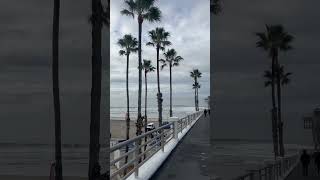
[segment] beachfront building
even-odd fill
[[[315,150],[319,150],[320,148],[320,107],[318,107],[314,109],[312,116],[307,116],[303,118],[304,122],[304,129],[308,129],[312,131],[313,142],[314,144]]]

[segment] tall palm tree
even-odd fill
[[[99,140],[100,138],[100,115],[101,93],[102,66],[101,48],[102,36],[102,28],[104,24],[108,25],[109,23],[108,8],[105,10],[100,0],[92,0],[91,3],[92,13],[90,17],[90,21],[92,26],[92,78],[91,97],[90,126],[90,134],[89,157],[89,169],[88,174],[89,180],[95,180],[101,177],[100,170],[99,160],[100,144]]]
[[[144,125],[144,131],[147,132],[147,122],[148,124],[147,115],[147,106],[148,108],[147,103],[147,74],[151,72],[154,72],[155,69],[156,68],[152,66],[151,61],[152,60],[143,60],[143,62],[142,69],[144,70],[145,80],[145,111],[144,122],[145,120]],[[146,149],[147,145],[144,146],[144,151],[146,151]],[[145,138],[145,144],[147,141],[147,135]],[[146,156],[147,155],[144,155],[144,159]]]
[[[198,89],[201,87],[199,83],[197,82],[193,82],[195,83],[191,86],[194,86],[191,88],[195,90],[195,108],[197,112],[198,110]]]
[[[210,0],[210,10],[214,15],[218,15],[221,11],[222,9],[221,5],[221,1],[219,0]]]
[[[277,68],[276,72],[275,70],[275,77],[273,78],[276,78],[280,77],[280,83],[281,85],[277,87],[278,104],[280,105],[281,103],[281,86],[283,86],[289,84],[291,80],[290,80],[289,76],[293,74],[290,72],[286,73],[284,70],[284,66],[280,66],[280,68]],[[266,79],[265,83],[265,87],[267,87],[271,85],[272,83],[272,72],[270,70],[266,70],[264,74],[264,76]],[[281,153],[280,154],[281,156]]]
[[[161,12],[158,7],[154,6],[154,4],[156,0],[125,0],[126,8],[128,9],[123,9],[121,12],[122,15],[132,16],[133,18],[137,16],[139,28],[138,47],[138,67],[142,67],[142,63],[141,50],[142,52],[141,43],[142,25],[145,19],[146,20],[150,22],[155,22],[160,21],[161,17]],[[138,107],[137,128],[137,133],[135,134],[140,135],[142,132],[142,127],[143,123],[142,121],[143,119],[141,113],[141,105],[142,83],[142,72],[141,68],[137,68],[139,69],[139,79],[138,100]]]
[[[164,53],[165,59],[166,60],[162,59],[160,60],[162,63],[161,69],[168,65],[169,66],[170,78],[170,113],[170,117],[174,116],[173,115],[172,110],[172,68],[176,66],[179,66],[180,62],[184,59],[180,56],[177,56],[177,52],[173,49],[169,49],[170,50],[166,50],[168,51]]]
[[[281,104],[278,104],[278,109],[275,101],[275,83],[279,88],[280,84],[280,78],[278,75],[275,79],[275,71],[279,66],[278,57],[279,51],[287,51],[293,48],[289,44],[293,41],[293,37],[285,31],[282,25],[266,25],[266,32],[255,33],[259,39],[256,44],[257,47],[267,51],[269,55],[272,59],[272,72],[271,70],[272,78],[271,82],[272,90],[272,103],[273,109],[272,111],[274,124],[273,135],[275,146],[274,144],[275,157],[280,153],[281,156],[284,156],[283,131],[283,123],[281,119]],[[277,131],[279,131],[279,142],[280,148],[278,152],[278,135]],[[279,95],[279,89],[278,92]]]
[[[190,76],[194,79],[194,83],[193,86],[195,90],[195,108],[197,112],[199,110],[198,103],[198,90],[200,87],[199,82],[198,84],[198,79],[202,77],[202,73],[197,69],[194,69],[191,73],[190,71]]]
[[[59,27],[60,5],[60,0],[54,0],[53,28],[52,35],[52,72],[53,94],[54,106],[55,128],[55,170],[56,174],[55,179],[57,180],[61,180],[63,179],[62,172],[62,163],[61,142],[61,122],[60,105],[59,84]]]
[[[129,137],[130,125],[130,115],[129,108],[130,110],[129,103],[129,88],[128,84],[129,80],[128,81],[129,69],[129,58],[131,53],[136,53],[138,50],[137,45],[138,47],[138,42],[136,38],[129,34],[127,34],[123,36],[123,38],[118,40],[118,44],[121,48],[120,52],[119,50],[119,55],[122,56],[124,56],[125,55],[127,59],[126,74],[126,87],[127,103],[127,107],[126,126],[126,138],[127,140],[131,137]],[[128,156],[126,156],[125,161],[126,164],[128,160]],[[128,152],[129,148],[130,147],[126,146],[126,152]]]
[[[154,30],[149,31],[149,36],[151,40],[151,41],[146,44],[148,46],[156,47],[157,57],[156,61],[157,63],[157,83],[158,91],[157,95],[158,109],[158,116],[159,126],[163,125],[162,124],[162,101],[163,103],[162,94],[160,88],[160,79],[159,68],[160,70],[159,61],[159,52],[160,50],[164,51],[166,46],[170,46],[172,42],[168,41],[168,39],[170,37],[170,33],[165,31],[165,29],[161,27],[158,27]]]

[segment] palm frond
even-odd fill
[[[146,13],[142,15],[142,17],[150,22],[156,22],[161,20],[161,12],[159,8],[157,7],[152,7],[148,9],[148,13],[147,11]]]
[[[134,18],[135,14],[134,16],[134,13],[129,11],[130,10],[124,9],[121,11],[120,12],[122,15],[131,16]]]
[[[149,46],[153,46],[154,48],[155,44],[151,42],[147,42],[146,45]]]
[[[165,69],[164,68],[165,66],[166,68],[167,64],[162,64],[161,66],[161,70]]]
[[[122,50],[120,50],[119,53],[120,56],[122,56],[126,54],[126,51]]]

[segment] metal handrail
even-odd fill
[[[288,171],[292,170],[292,167],[296,165],[298,160],[299,154],[296,154],[291,156],[280,159],[278,159],[267,165],[261,168],[253,169],[246,173],[234,179],[235,180],[261,180],[278,180],[282,179],[283,176],[288,173]]]
[[[178,138],[178,133],[180,133],[190,125],[192,121],[196,120],[198,118],[202,115],[202,111],[199,111],[192,114],[186,116],[182,118],[175,122],[171,122],[167,124],[130,139],[110,147],[110,154],[116,152],[114,151],[119,150],[120,155],[110,160],[110,167],[116,165],[118,167],[115,171],[111,171],[110,174],[111,179],[124,179],[129,176],[134,172],[137,177],[139,172],[139,167],[145,163],[150,158],[156,153],[160,150],[164,151],[164,146],[173,139]],[[123,147],[127,146],[130,144],[134,144],[133,149],[121,154],[121,148],[123,152]],[[127,163],[124,162],[124,158],[129,157]],[[127,171],[127,169],[133,165],[133,169]],[[155,136],[149,136],[154,133],[158,133]],[[148,139],[144,138],[148,136]],[[142,147],[148,147],[145,149]]]
[[[152,130],[140,135],[130,139],[117,144],[116,145],[111,147],[110,150],[110,152],[112,152],[116,150],[121,148],[122,147],[132,143],[145,137],[146,136],[147,136],[155,132],[157,132],[162,129],[163,129],[172,125],[173,123],[171,122],[156,129]]]

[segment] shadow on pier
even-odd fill
[[[171,180],[175,179],[194,180],[209,180],[210,176],[208,172],[208,165],[207,161],[209,157],[210,142],[209,135],[210,135],[209,130],[210,130],[209,121],[210,119],[208,114],[206,117],[203,115],[194,125],[178,145],[175,150],[171,153],[167,159],[157,171],[151,179],[154,180],[159,180],[166,179]]]

